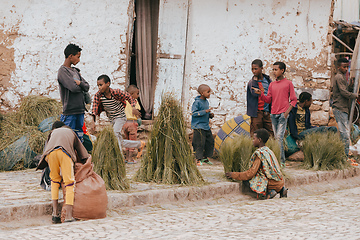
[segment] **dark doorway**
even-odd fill
[[[133,84],[139,87],[140,91],[140,97],[139,102],[141,106],[142,119],[152,119],[153,107],[153,99],[156,82],[156,54],[157,50],[158,28],[159,6],[159,0],[135,0],[135,16],[133,26],[133,32],[131,48],[130,71],[130,84]]]

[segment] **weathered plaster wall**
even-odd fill
[[[76,44],[83,48],[81,62],[77,65],[81,70],[82,76],[90,83],[92,95],[96,92],[96,78],[103,73],[110,75],[114,80],[114,87],[121,87],[125,84],[127,68],[127,37],[129,18],[132,14],[132,0],[105,0],[101,1],[91,0],[87,1],[55,0],[50,1],[42,0],[35,1],[25,0],[10,1],[6,0],[0,0],[0,48],[1,52],[0,79],[0,110],[5,111],[17,106],[21,97],[31,94],[44,95],[59,99],[57,79],[57,71],[65,59],[63,51],[67,44],[71,42]]]
[[[304,86],[320,88],[314,93],[314,100],[328,101],[328,90],[330,73],[328,65],[329,43],[328,39],[329,19],[332,13],[332,0],[307,1],[293,0],[264,1],[258,0],[229,0],[225,1],[209,0],[193,0],[190,5],[185,68],[185,108],[189,114],[193,99],[197,94],[196,89],[199,84],[204,83],[210,85],[214,92],[210,99],[210,103],[213,108],[216,116],[213,121],[213,128],[219,127],[227,120],[235,116],[246,113],[246,85],[252,76],[251,69],[251,61],[260,57],[264,62],[265,73],[269,74],[272,64],[276,61],[284,61],[287,65],[286,77],[292,80],[299,93]],[[321,116],[325,114],[325,118],[329,118],[328,112],[323,111]]]

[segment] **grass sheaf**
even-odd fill
[[[94,144],[92,153],[92,157],[94,165],[94,171],[102,177],[105,183],[107,189],[116,190],[125,190],[129,188],[129,184],[126,176],[126,172],[124,160],[123,156],[119,147],[117,139],[115,135],[111,126],[107,126],[101,131]]]
[[[248,170],[250,167],[250,159],[253,153],[257,149],[253,145],[251,138],[245,135],[238,135],[231,139],[227,139],[221,146],[219,155],[220,159],[223,164],[225,172],[242,172]],[[276,139],[271,138],[267,141],[266,145],[273,151],[275,155],[278,160],[280,159],[280,145]]]
[[[347,160],[344,150],[344,145],[337,133],[327,132],[329,133],[316,133],[310,134],[306,136],[302,143],[303,148],[304,158],[303,167],[306,169],[319,170],[323,170],[344,169],[350,166]]]
[[[40,133],[40,130],[37,134],[37,128],[40,122],[44,120],[49,117],[61,115],[60,114],[62,110],[61,103],[53,99],[47,97],[41,96],[35,96],[31,95],[23,99],[19,110],[2,115],[0,120],[1,124],[0,133],[0,151],[4,150],[7,147],[24,135],[30,134],[30,138],[36,138],[35,140],[29,139],[35,149],[33,149],[36,153],[41,153],[46,140],[46,135]]]
[[[191,185],[202,184],[204,181],[194,161],[192,149],[188,143],[183,113],[180,105],[176,99],[170,94],[163,96],[158,115],[155,119],[155,123],[152,129],[151,135],[147,147],[147,151],[141,162],[141,167],[137,172],[135,178],[138,181],[153,182],[168,184],[182,184]]]

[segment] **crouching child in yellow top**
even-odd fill
[[[71,222],[75,221],[72,215],[74,200],[74,187],[75,183],[74,172],[74,163],[77,159],[81,161],[85,160],[90,156],[85,148],[73,130],[60,121],[55,121],[52,127],[52,131],[49,136],[43,153],[37,169],[44,169],[48,164],[50,169],[52,206],[53,204],[52,223],[61,223],[58,209],[59,189],[62,181],[65,183],[66,195],[64,208],[66,209],[65,220],[64,222]]]
[[[127,121],[126,122],[123,127],[123,131],[125,136],[125,139],[128,140],[136,141],[137,139],[137,132],[139,124],[138,121],[138,116],[134,115],[132,111],[133,109],[129,102],[126,100],[126,104],[125,111]],[[141,110],[141,108],[138,101],[137,100],[139,97],[139,89],[137,86],[133,85],[129,85],[126,91],[127,91],[136,102],[135,108],[138,110]],[[129,164],[133,164],[137,162],[133,159],[135,149],[133,148],[127,148],[125,149],[126,153],[126,162]],[[139,151],[136,157],[136,158],[140,158],[141,156]]]
[[[275,155],[265,144],[269,138],[269,132],[265,129],[259,129],[254,132],[253,139],[253,144],[257,149],[252,155],[250,161],[251,165],[250,169],[244,172],[227,172],[226,177],[241,181],[249,180],[251,190],[257,193],[257,199],[270,199],[275,197],[279,192],[281,197],[287,197],[287,190],[284,185],[284,178],[281,172],[279,163]]]

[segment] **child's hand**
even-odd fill
[[[136,116],[138,118],[142,117],[141,116],[141,115],[140,111],[135,108],[132,109],[132,114]]]
[[[225,175],[228,179],[232,179],[231,175],[233,174],[230,172],[226,172]]]
[[[210,109],[207,109],[205,110],[207,114],[208,113],[212,110]]]
[[[257,88],[252,87],[252,91],[253,89],[255,93],[256,94],[260,95],[261,94],[261,90]]]
[[[81,82],[82,81],[76,80],[74,80],[77,85],[79,86]]]
[[[209,118],[213,118],[214,117],[214,113],[212,113],[210,112]]]

